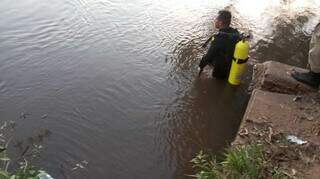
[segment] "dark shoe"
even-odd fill
[[[298,81],[306,84],[315,88],[318,88],[320,84],[320,73],[316,73],[312,72],[311,71],[306,73],[302,73],[294,71],[291,75],[292,77]]]

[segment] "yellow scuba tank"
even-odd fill
[[[244,39],[240,41],[236,44],[234,54],[234,58],[232,59],[232,63],[229,75],[228,82],[233,85],[240,85],[241,81],[241,78],[244,73],[246,69],[246,62],[248,61],[249,55],[249,49],[250,49],[248,40],[245,37]]]

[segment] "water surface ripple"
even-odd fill
[[[235,89],[224,82],[211,79],[208,69],[201,78],[197,78],[197,65],[204,52],[200,45],[214,32],[212,21],[218,10],[226,7],[234,13],[234,25],[242,31],[252,30],[255,38],[253,40],[252,60],[264,61],[273,60],[304,66],[306,62],[308,44],[313,27],[319,20],[319,2],[308,0],[258,0],[249,2],[245,0],[181,0],[169,1],[135,0],[131,1],[117,0],[58,0],[54,1],[38,0],[1,0],[0,8],[0,121],[13,120],[18,122],[14,142],[23,141],[23,145],[28,145],[28,138],[47,128],[51,133],[41,143],[44,149],[35,164],[47,170],[56,178],[74,178],[78,179],[99,178],[154,178],[186,178],[185,174],[191,174],[189,160],[201,149],[211,149],[218,153],[234,137],[248,100],[246,89],[250,74],[242,86]],[[85,160],[89,162],[86,168],[73,171],[75,164]],[[20,149],[12,148],[18,153]]]

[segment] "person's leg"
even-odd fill
[[[311,39],[310,46],[308,61],[308,62],[310,66],[310,71],[307,73],[302,73],[296,72],[292,73],[292,77],[296,79],[296,80],[309,85],[313,87],[318,88],[320,84],[320,24],[316,27]]]
[[[219,63],[215,63],[215,65],[213,67],[212,73],[212,77],[217,78],[215,79],[223,80],[227,78],[229,74],[226,71],[223,65],[224,64]]]
[[[310,44],[309,57],[309,61],[308,61],[312,72],[316,73],[320,73],[320,23],[316,28],[312,36],[312,38]]]

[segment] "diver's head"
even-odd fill
[[[222,10],[218,12],[218,15],[216,19],[215,20],[215,26],[217,29],[221,29],[229,27],[231,22],[231,12],[226,10]]]

